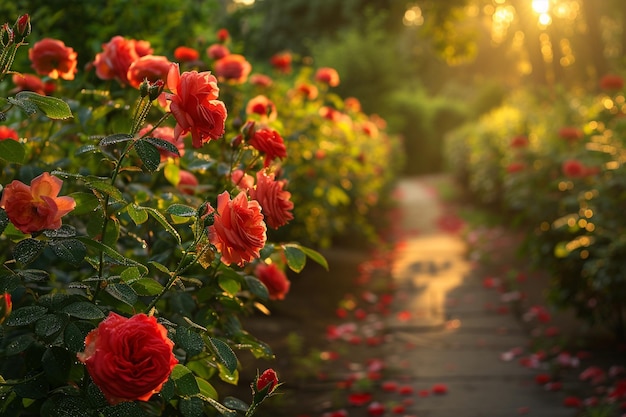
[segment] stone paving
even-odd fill
[[[496,314],[484,307],[499,300],[496,294],[486,291],[466,256],[467,247],[462,238],[437,226],[437,219],[444,214],[432,189],[432,180],[409,180],[401,181],[399,188],[404,230],[416,230],[414,236],[407,236],[406,243],[398,254],[393,270],[393,278],[396,284],[398,302],[394,314],[389,315],[386,323],[393,341],[385,345],[388,366],[400,370],[400,375],[418,391],[440,383],[447,387],[446,395],[430,395],[406,407],[406,414],[424,417],[505,417],[528,413],[534,416],[546,417],[573,416],[572,410],[564,408],[552,393],[544,391],[533,382],[535,371],[501,360],[500,354],[516,346],[525,346],[528,337],[512,314]]]

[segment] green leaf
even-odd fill
[[[183,244],[181,238],[179,234],[176,230],[167,220],[164,215],[157,210],[153,208],[149,207],[143,207],[142,209],[147,211],[150,215],[162,225],[166,231],[176,238],[176,239],[179,244]]]
[[[251,293],[263,300],[269,300],[269,293],[267,288],[257,277],[246,275],[245,280],[246,284]]]
[[[75,302],[64,307],[61,311],[79,319],[91,320],[104,318],[104,312],[95,305],[89,302],[83,301],[79,302]]]
[[[160,154],[158,150],[155,146],[148,142],[143,140],[139,140],[135,142],[135,149],[139,157],[148,171],[153,172],[157,170],[160,164],[161,159]]]
[[[118,143],[125,142],[129,141],[133,139],[133,135],[122,133],[118,133],[120,134],[114,134],[107,136],[100,140],[99,145],[100,146],[102,147]]]
[[[118,300],[130,306],[134,306],[138,299],[138,295],[131,286],[125,283],[115,283],[107,285],[105,291]]]
[[[171,163],[167,163],[164,168],[164,175],[167,180],[173,185],[176,186],[179,184],[180,180],[180,169],[177,164]]]
[[[241,290],[241,286],[239,281],[223,275],[218,276],[218,285],[227,293],[232,296],[234,296]]]
[[[53,251],[57,256],[65,261],[70,263],[75,266],[80,265],[86,255],[86,246],[80,241],[76,239],[65,239],[61,240],[54,240],[49,243],[49,245]]]
[[[329,266],[327,261],[325,257],[320,253],[312,249],[303,246],[299,246],[299,249],[305,253],[309,258],[323,267],[328,271],[329,270]]]
[[[62,225],[59,229],[53,230],[44,230],[43,233],[45,237],[52,238],[68,238],[76,236],[76,230],[73,226],[69,225]]]
[[[72,113],[67,103],[59,98],[47,96],[43,96],[33,92],[27,91],[22,91],[16,94],[15,98],[20,101],[27,101],[32,103],[48,117],[52,119],[67,119],[72,117]]]
[[[195,217],[197,214],[197,209],[186,205],[180,204],[172,204],[166,209],[166,213],[181,217]]]
[[[248,410],[249,406],[248,404],[241,400],[237,398],[228,396],[230,397],[228,397],[224,398],[224,402],[223,400],[225,406],[231,409],[240,411],[245,412]]]
[[[208,337],[209,344],[208,345],[209,349],[214,353],[222,364],[227,368],[230,373],[234,373],[236,371],[238,362],[237,358],[235,354],[228,344],[221,340],[216,338]]]
[[[80,352],[84,350],[84,342],[86,335],[75,323],[71,322],[67,324],[64,330],[64,338],[65,346],[73,352]]]
[[[204,406],[203,402],[200,398],[194,397],[189,398],[182,398],[179,404],[179,409],[181,413],[182,417],[202,417],[204,414],[203,410]]]
[[[10,356],[18,354],[24,351],[34,343],[35,341],[34,337],[30,334],[23,334],[18,336],[14,339],[9,342],[6,346],[5,355]]]
[[[293,244],[285,244],[282,245],[285,255],[287,263],[290,269],[297,273],[301,272],[306,264],[306,254],[300,249],[299,245]]]
[[[102,415],[105,417],[146,417],[147,415],[139,404],[135,402],[123,402],[113,406],[109,406],[102,409]]]
[[[174,341],[175,341],[177,345],[187,352],[188,356],[191,357],[195,356],[201,353],[204,349],[204,341],[200,335],[189,328],[182,326],[178,326],[176,330]]]
[[[49,388],[44,373],[38,376],[23,383],[14,386],[14,390],[20,397],[25,398],[35,399],[44,398],[48,395]]]
[[[106,182],[92,179],[89,179],[85,181],[87,186],[92,189],[108,195],[116,201],[125,201],[119,189],[116,187]]]
[[[67,195],[73,198],[76,203],[76,208],[72,211],[72,215],[81,215],[93,213],[99,208],[100,204],[99,200],[95,195],[91,193],[79,192],[74,193]]]
[[[157,281],[153,279],[147,278],[142,278],[134,281],[130,284],[134,291],[140,296],[153,296],[161,293],[164,287]]]
[[[40,282],[45,281],[49,279],[49,274],[47,271],[34,269],[25,269],[27,270],[22,270],[17,273],[26,282]]]
[[[17,243],[14,249],[13,253],[16,261],[24,264],[28,264],[35,260],[39,256],[41,252],[45,247],[45,243],[39,240],[31,238],[27,238]]]
[[[239,382],[239,374],[238,370],[232,371],[226,368],[226,366],[221,363],[217,363],[219,373],[218,375],[221,380],[232,385],[237,385]]]
[[[100,242],[84,236],[80,236],[76,238],[87,246],[99,252],[103,252],[110,258],[118,264],[128,266],[134,266],[138,267],[143,274],[148,274],[148,268],[144,265],[137,262],[131,259],[125,257],[118,252],[112,248]]]
[[[66,316],[53,314],[47,314],[36,322],[35,327],[35,334],[42,338],[47,338],[54,335],[58,332],[65,326],[66,322]]]
[[[36,114],[38,109],[38,107],[33,103],[29,101],[25,100],[20,100],[16,98],[11,97],[7,99],[10,103],[20,108],[21,109],[30,116]]]
[[[25,146],[21,143],[17,141],[10,139],[6,139],[4,140],[0,140],[0,159],[2,159],[9,163],[23,164],[24,160],[26,151]]]
[[[73,354],[67,350],[59,347],[49,347],[44,353],[41,360],[42,366],[48,380],[53,384],[62,384],[67,383],[71,365],[75,358]]]
[[[170,377],[174,382],[177,390],[180,395],[186,396],[190,396],[195,395],[201,393],[193,373],[188,368],[180,364],[174,366]]]
[[[0,235],[2,234],[9,223],[10,223],[6,212],[3,208],[0,208]]]
[[[135,224],[138,225],[145,223],[149,218],[148,214],[142,207],[132,203],[125,207],[127,212]]]
[[[166,140],[160,138],[154,137],[146,137],[141,139],[151,144],[158,149],[164,150],[174,154],[180,157],[179,149],[172,143]]]
[[[216,390],[209,382],[204,379],[197,377],[196,376],[196,381],[200,389],[201,394],[205,397],[210,398],[217,400],[218,398],[218,394]]]
[[[35,305],[33,306],[25,306],[13,311],[6,321],[5,324],[12,327],[28,325],[37,321],[47,313],[47,308],[40,306]]]

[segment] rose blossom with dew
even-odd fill
[[[268,173],[263,170],[256,173],[256,186],[250,189],[250,197],[258,202],[261,206],[266,224],[272,228],[276,229],[286,224],[294,218],[292,212],[294,205],[290,200],[291,193],[283,189],[287,185],[287,180],[275,180],[275,173]]]
[[[4,140],[9,139],[17,141],[19,140],[19,137],[18,132],[13,129],[3,125],[0,125],[0,141]]]
[[[252,69],[251,65],[243,55],[235,54],[230,54],[216,61],[214,65],[214,71],[219,80],[231,82],[237,84],[241,84],[247,81],[249,75]]]
[[[192,48],[184,46],[178,46],[174,51],[174,57],[177,61],[182,62],[193,62],[199,60],[199,52]]]
[[[129,68],[127,74],[128,83],[134,88],[138,88],[146,78],[150,82],[154,82],[158,80],[166,81],[171,64],[171,62],[164,56],[146,55],[134,61]]]
[[[276,263],[268,264],[262,262],[257,265],[254,271],[254,275],[265,285],[268,290],[270,300],[283,300],[290,289],[290,282],[284,272],[277,267]]]
[[[149,42],[140,40],[128,39],[118,35],[113,37],[108,43],[103,44],[103,51],[97,54],[92,64],[95,69],[97,77],[104,80],[116,79],[123,85],[129,85],[128,74],[128,70],[133,62],[144,56],[152,54]]]
[[[286,148],[283,139],[278,132],[269,128],[256,129],[249,142],[249,144],[263,154],[265,154],[264,167],[268,167],[273,159],[279,158],[281,159],[287,156]]]
[[[40,41],[35,43],[33,47],[29,49],[29,58],[32,63],[32,67],[38,74],[47,76],[54,79],[61,78],[65,80],[73,80],[77,71],[77,54],[71,47],[67,47],[62,41],[49,38],[45,38]]]
[[[61,218],[75,208],[76,204],[73,198],[66,196],[58,197],[63,181],[45,172],[33,179],[30,186],[15,180],[5,186],[0,203],[0,207],[4,208],[10,221],[17,229],[26,234],[51,229],[59,229],[62,223]]]
[[[319,82],[327,85],[331,87],[335,87],[339,85],[340,81],[339,75],[337,71],[333,68],[327,67],[322,67],[317,70],[315,76],[315,80]]]
[[[202,72],[192,71],[181,74],[178,64],[172,64],[167,77],[167,86],[171,92],[164,95],[170,102],[170,110],[177,122],[175,129],[175,138],[178,139],[181,135],[191,132],[192,138],[192,144],[195,148],[199,148],[212,139],[216,139],[224,135],[227,112],[224,102],[217,100],[219,91],[216,78],[208,72]]]
[[[217,197],[217,209],[210,208],[209,213],[215,212],[214,223],[208,228],[209,240],[221,254],[221,261],[226,265],[234,264],[241,266],[259,257],[261,249],[265,246],[266,238],[266,225],[263,219],[260,204],[254,200],[248,201],[246,192],[240,192],[232,201],[228,192],[224,191]]]
[[[153,394],[158,393],[169,377],[173,368],[178,362],[172,351],[174,344],[167,336],[167,329],[157,322],[155,317],[142,314],[137,314],[128,319],[111,311],[97,328],[88,333],[85,339],[85,350],[77,354],[79,361],[85,364],[88,372],[94,382],[100,389],[109,403],[113,405],[121,402],[138,400],[147,401]]]

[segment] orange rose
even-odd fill
[[[171,63],[165,56],[146,55],[132,62],[128,70],[127,75],[128,83],[137,89],[146,78],[149,82],[154,82],[158,80],[166,80]]]
[[[61,180],[46,172],[31,181],[31,185],[29,186],[17,180],[13,181],[5,187],[0,203],[0,207],[4,208],[11,223],[19,230],[27,234],[48,229],[59,229],[62,223],[60,218],[75,209],[75,202],[73,198],[65,196],[57,197],[62,185]]]
[[[170,102],[170,109],[176,120],[175,133],[176,140],[182,135],[191,132],[192,136],[192,145],[196,148],[200,148],[204,143],[222,136],[225,130],[225,120],[227,116],[227,111],[224,102],[217,100],[219,91],[216,78],[208,72],[191,71],[180,74],[178,64],[172,64],[168,73],[167,84],[171,93],[165,95]]]
[[[240,169],[237,169],[232,172],[231,176],[231,180],[235,186],[237,186],[240,190],[245,191],[250,190],[254,185],[254,177],[245,173],[246,172]]]
[[[283,139],[278,132],[269,128],[260,128],[255,131],[250,140],[249,144],[260,152],[265,154],[264,166],[267,167],[274,158],[284,158],[287,156],[286,149]]]
[[[282,188],[287,184],[285,180],[276,181],[274,173],[268,174],[263,171],[259,171],[256,176],[257,180],[256,186],[250,190],[250,197],[258,202],[261,206],[266,224],[275,229],[288,223],[293,217],[291,211],[294,207],[293,202],[289,201],[292,194]]]
[[[8,139],[11,139],[17,141],[19,140],[19,136],[17,132],[17,131],[6,126],[0,126],[0,141]]]
[[[292,66],[292,55],[288,52],[279,53],[274,55],[270,58],[270,62],[272,66],[282,73],[290,73],[292,69],[291,64]]]
[[[244,56],[237,54],[229,54],[220,59],[215,62],[215,74],[220,80],[229,81],[240,84],[246,81],[251,71],[252,67],[250,63],[246,60]]]
[[[32,62],[32,66],[38,74],[48,76],[54,79],[62,78],[66,80],[74,80],[74,75],[77,71],[77,54],[71,47],[67,47],[62,41],[49,38],[45,38],[34,44],[33,48],[29,49],[29,58]]]
[[[276,264],[271,264],[259,263],[255,269],[255,276],[265,285],[268,290],[270,299],[275,300],[280,300],[284,299],[290,288],[290,282],[284,273],[284,272],[279,269]]]
[[[319,82],[327,85],[331,87],[335,87],[339,85],[340,81],[338,72],[334,69],[329,67],[324,67],[318,69],[315,75],[315,79]]]
[[[154,393],[158,393],[168,378],[173,368],[178,362],[172,352],[174,344],[167,336],[167,329],[157,322],[155,317],[138,314],[129,319],[112,312],[99,325],[85,337],[85,351],[77,354],[78,359],[85,364],[94,383],[99,387],[110,404],[136,400],[147,401]]]
[[[95,68],[96,74],[102,80],[117,79],[121,84],[125,85],[129,84],[128,75],[128,71],[132,63],[141,57],[153,53],[147,41],[128,40],[120,36],[114,36],[109,42],[103,45],[103,51],[97,54],[93,64]]]
[[[266,240],[266,228],[258,201],[249,201],[245,192],[241,192],[231,201],[229,193],[225,191],[217,198],[217,210],[215,211],[214,224],[209,227],[209,239],[222,255],[221,260],[225,265],[236,264],[241,266],[260,256],[260,250],[264,247]]]

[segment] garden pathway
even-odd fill
[[[562,401],[533,382],[537,371],[502,360],[501,355],[515,347],[525,347],[529,337],[514,316],[507,310],[498,311],[496,307],[500,302],[500,294],[484,289],[484,278],[481,271],[467,259],[467,244],[455,231],[455,217],[439,200],[435,188],[442,179],[438,177],[401,180],[398,189],[399,201],[403,215],[403,229],[409,232],[402,247],[397,252],[392,274],[397,294],[393,314],[389,315],[386,323],[391,341],[384,345],[387,366],[398,371],[398,377],[423,396],[413,402],[407,401],[405,414],[423,417],[503,417],[527,414],[538,417],[572,416],[574,411],[563,407]]]

